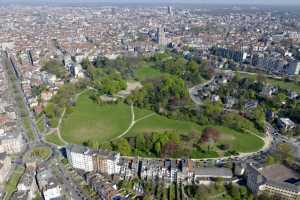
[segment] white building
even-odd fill
[[[300,71],[300,62],[298,61],[295,61],[291,62],[288,66],[288,74],[291,75],[299,75]]]
[[[62,199],[62,188],[55,176],[53,176],[52,172],[48,169],[45,168],[40,170],[37,175],[37,179],[39,190],[41,191],[44,198],[46,200]]]
[[[4,153],[0,153],[0,184],[5,182],[9,179],[8,178],[11,168],[11,158]]]
[[[25,142],[23,138],[22,134],[16,133],[10,132],[12,133],[4,133],[4,134],[0,136],[0,154],[1,152],[5,152],[8,154],[14,154],[22,152],[25,146]]]
[[[71,146],[67,148],[67,157],[69,162],[72,166],[74,168],[83,170],[87,172],[90,172],[94,170],[93,159],[93,153],[87,148],[83,146],[75,145],[71,145]]]
[[[120,171],[120,166],[118,164],[119,160],[119,156],[118,158],[114,158],[110,159],[107,160],[107,173],[110,175],[114,174],[118,174]]]
[[[278,120],[278,124],[280,128],[286,130],[290,130],[294,128],[295,128],[295,123],[291,120],[288,118],[281,118]]]
[[[43,191],[43,195],[45,200],[49,200],[58,199],[60,196],[61,198],[61,190],[62,190],[61,186],[56,184],[57,183],[51,182],[50,182],[47,188]]]

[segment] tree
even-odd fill
[[[272,165],[276,163],[276,161],[274,157],[270,155],[269,155],[266,160],[267,165]]]
[[[145,138],[143,134],[138,134],[136,138],[136,148],[142,151],[146,149],[145,143],[146,145],[145,140]]]
[[[247,197],[248,193],[248,191],[246,187],[244,186],[240,186],[239,189],[239,191],[242,197],[245,198]]]
[[[142,199],[145,200],[153,200],[153,197],[151,195],[147,195]]]
[[[66,74],[66,70],[61,62],[52,59],[52,60],[47,61],[42,68],[42,71],[47,71],[47,72],[55,75],[60,78],[63,78]]]
[[[119,139],[115,141],[114,140],[112,144],[113,146],[113,150],[120,152],[121,155],[125,155],[130,156],[131,154],[131,147],[126,139],[122,138]]]
[[[229,194],[232,198],[236,200],[240,200],[241,199],[241,195],[239,189],[240,188],[232,184],[229,184],[228,189]]]
[[[217,142],[218,141],[220,137],[220,133],[218,129],[214,128],[208,128],[204,129],[204,130],[201,137],[201,142],[204,143],[208,143],[211,139],[213,142]]]
[[[169,190],[169,200],[175,200],[176,196],[176,192],[175,189],[176,191],[175,184],[171,184]]]
[[[262,107],[258,107],[251,112],[252,117],[253,121],[254,119],[256,123],[258,127],[258,128],[263,129],[264,129],[265,122],[266,118],[265,120],[265,114],[261,108]]]

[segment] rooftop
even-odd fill
[[[269,180],[281,182],[294,183],[298,181],[296,180],[300,181],[300,174],[299,174],[293,170],[285,166],[280,164],[278,164],[274,165],[268,166],[262,169],[261,170],[261,174]]]

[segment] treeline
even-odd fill
[[[145,83],[143,89],[137,91],[130,95],[126,101],[133,104],[138,107],[150,109],[156,112],[161,113],[169,111],[174,110],[179,106],[183,106],[189,103],[189,97],[188,93],[187,88],[184,81],[176,76],[169,75],[165,75],[161,77],[154,80],[148,81],[150,82]]]
[[[160,71],[174,75],[181,78],[182,79],[189,85],[193,85],[201,83],[204,80],[210,79],[214,74],[214,72],[213,68],[209,67],[207,61],[198,59],[194,57],[191,57],[187,59],[185,59],[184,55],[180,54],[172,54],[168,52],[161,54],[157,54],[150,58],[148,62],[155,68],[159,69]]]
[[[43,66],[41,70],[43,71],[47,71],[48,73],[56,75],[56,77],[60,78],[64,78],[67,74],[67,72],[62,62],[57,61],[57,60],[52,59],[48,61],[47,61]]]
[[[75,94],[81,91],[86,88],[88,83],[84,80],[82,80],[74,84],[72,83],[66,83],[61,87],[60,88],[54,96],[47,104],[43,111],[44,113],[47,117],[49,122],[49,124],[52,128],[56,128],[58,124],[59,119],[61,116],[64,109],[65,107],[66,109],[67,114],[68,113],[72,112],[73,108],[76,104],[75,99],[74,101]]]

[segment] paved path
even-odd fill
[[[69,143],[67,142],[63,139],[61,135],[60,128],[62,121],[66,111],[66,108],[64,108],[63,113],[62,113],[58,123],[57,130],[57,134],[62,143],[64,143],[66,145]]]
[[[132,103],[131,106],[131,122],[128,128],[121,134],[115,138],[111,140],[115,140],[121,138],[127,134],[133,127],[135,124],[141,121],[154,115],[155,115],[155,113],[151,113],[139,119],[135,120],[135,116],[134,107]]]
[[[128,133],[135,124],[136,123],[135,118],[134,107],[132,103],[131,106],[131,122],[128,128],[120,135],[115,139],[118,139],[122,137]]]

